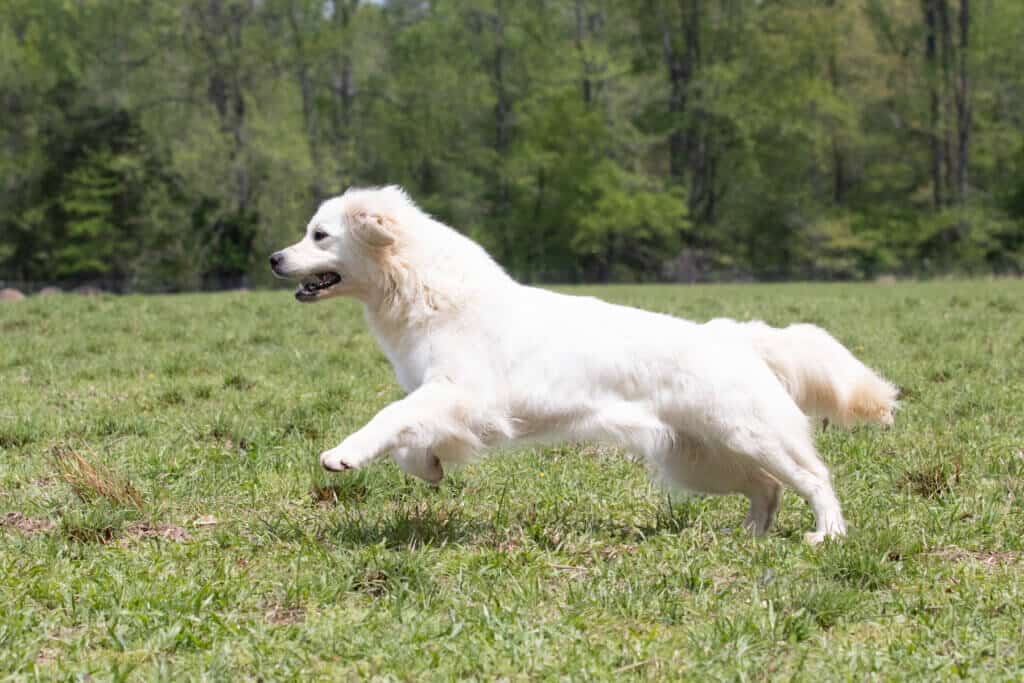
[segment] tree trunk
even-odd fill
[[[940,99],[937,78],[937,29],[936,0],[922,0],[922,7],[926,31],[925,36],[925,57],[929,95],[929,131],[931,154],[932,200],[934,209],[939,209],[943,204],[943,180],[942,176],[943,160],[943,147],[940,132]]]
[[[293,46],[295,51],[294,62],[295,74],[300,87],[304,125],[313,168],[313,181],[310,189],[317,204],[322,201],[324,194],[321,185],[321,158],[320,154],[321,144],[317,130],[316,112],[314,108],[312,83],[309,74],[309,67],[302,32],[297,15],[298,11],[295,0],[290,0],[288,8],[288,18],[292,34]]]
[[[718,160],[714,154],[709,154],[707,162],[707,179],[708,185],[707,192],[707,196],[704,209],[704,218],[707,224],[715,224],[717,209],[719,203],[720,195],[719,189],[716,187]]]
[[[336,104],[334,111],[334,137],[337,142],[343,142],[349,138],[349,133],[351,129],[355,94],[354,89],[354,83],[353,64],[350,49],[347,45],[342,48],[337,71],[332,81],[332,89]],[[358,7],[359,0],[335,0],[333,21],[343,35],[340,40],[345,41],[348,37],[348,29],[353,15]]]
[[[687,99],[690,108],[688,129],[686,136],[686,155],[691,177],[691,186],[688,201],[688,207],[691,215],[702,220],[707,218],[707,200],[710,189],[710,180],[708,176],[708,149],[710,145],[709,133],[705,128],[705,112],[699,98],[695,100],[691,97]],[[687,7],[681,0],[680,5],[684,21],[683,33],[686,43],[688,80],[691,84],[700,68],[701,60],[700,27],[702,13],[701,0],[689,0]]]
[[[969,64],[970,0],[960,0],[959,23],[959,68],[956,98],[958,133],[957,175],[957,195],[958,201],[962,206],[967,199],[969,160],[969,147],[972,112],[970,98]]]
[[[696,144],[693,134],[693,125],[684,121],[688,113],[689,91],[699,57],[699,36],[700,0],[679,0],[680,24],[680,34],[682,38],[682,49],[677,49],[673,42],[669,21],[663,21],[663,49],[665,61],[669,71],[670,89],[669,110],[673,120],[673,129],[670,139],[670,173],[673,178],[682,179],[691,164],[690,156]]]
[[[510,104],[506,81],[505,64],[507,53],[505,42],[505,11],[504,0],[495,0],[495,46],[493,66],[493,81],[496,98],[494,112],[495,149],[500,160],[497,172],[497,195],[495,208],[499,223],[505,223],[502,232],[506,258],[512,255],[515,236],[506,218],[511,200],[505,165],[509,144]]]
[[[714,173],[715,128],[708,125],[707,114],[693,86],[702,65],[701,29],[703,16],[703,0],[675,0],[671,7],[653,1],[649,6],[660,27],[663,57],[669,80],[668,110],[671,127],[668,137],[669,176],[675,184],[688,185],[688,207],[691,217],[698,222],[712,222],[717,204]],[[677,27],[677,34],[671,29]]]
[[[532,255],[530,267],[530,281],[536,281],[544,277],[547,269],[546,256],[547,236],[544,232],[543,212],[546,184],[546,175],[544,166],[540,166],[537,171],[536,182],[536,197],[533,209],[533,220],[535,225],[540,227],[540,234],[536,235],[535,247]]]
[[[194,6],[199,21],[198,35],[211,65],[207,83],[207,96],[217,111],[222,131],[231,135],[234,143],[230,157],[235,167],[235,210],[238,216],[243,216],[247,213],[251,193],[249,169],[245,156],[247,141],[245,126],[246,108],[238,56],[243,50],[243,28],[248,12],[241,6],[227,5],[221,0],[208,0],[204,3],[197,2]]]
[[[954,103],[953,64],[954,52],[948,0],[934,0],[937,11],[939,33],[941,37],[942,99],[943,104],[942,123],[942,134],[946,201],[947,206],[956,194],[955,185],[955,168],[953,134],[953,111]]]
[[[505,79],[505,70],[506,48],[504,43],[505,33],[503,5],[503,0],[495,0],[496,13],[495,30],[495,37],[496,41],[494,57],[494,69],[493,76],[496,99],[494,112],[495,138],[495,149],[504,157],[508,144],[508,127],[509,105]]]
[[[195,0],[189,7],[193,17],[195,34],[205,59],[201,77],[205,79],[207,99],[216,111],[221,133],[232,142],[227,154],[230,165],[230,177],[221,179],[226,200],[209,225],[210,248],[220,253],[205,271],[203,275],[220,277],[238,275],[239,264],[225,254],[233,250],[244,251],[249,249],[257,220],[252,206],[255,193],[248,152],[247,106],[245,92],[250,80],[243,57],[245,28],[254,6],[220,0]]]
[[[663,52],[670,82],[669,109],[672,127],[669,137],[669,171],[672,178],[681,184],[684,180],[687,165],[686,154],[687,144],[683,121],[686,112],[689,80],[690,76],[685,59],[678,52],[673,44],[670,26],[665,22],[662,30]]]
[[[842,205],[845,199],[847,184],[845,169],[846,164],[844,147],[840,138],[839,125],[833,121],[831,125],[831,146],[833,171],[832,176],[832,200],[837,205]],[[834,27],[828,60],[828,73],[831,90],[834,97],[841,100],[841,80],[838,51],[838,27]],[[835,0],[829,0],[828,6],[835,12]]]
[[[585,22],[586,15],[585,0],[575,0],[574,10],[575,14],[575,41],[581,64],[581,85],[584,104],[589,107],[592,102],[592,83],[590,77],[590,66],[586,55],[585,44],[586,33]]]

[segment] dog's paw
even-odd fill
[[[806,532],[804,535],[804,541],[811,546],[817,546],[824,542],[826,536],[825,532]]]
[[[323,468],[328,471],[337,472],[354,469],[357,465],[344,456],[346,455],[338,448],[336,448],[320,453],[320,463]]]
[[[845,528],[841,530],[807,532],[804,535],[805,542],[812,546],[816,546],[821,545],[825,540],[837,541],[846,535]]]

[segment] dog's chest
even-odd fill
[[[406,392],[411,392],[423,384],[425,373],[425,367],[404,356],[394,356],[391,354],[387,354],[395,372],[397,380]]]
[[[408,394],[423,384],[430,362],[429,345],[415,342],[410,335],[389,335],[378,326],[370,325],[380,347],[388,359],[394,370],[398,382]]]

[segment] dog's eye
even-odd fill
[[[313,232],[313,239],[318,242],[323,240],[327,238],[328,234],[324,231],[318,229]]]

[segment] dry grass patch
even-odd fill
[[[140,493],[129,480],[123,479],[105,467],[93,464],[86,460],[78,451],[67,445],[56,445],[51,450],[51,455],[58,474],[72,489],[83,502],[92,503],[102,498],[117,506],[143,509],[144,502]],[[97,454],[91,453],[95,459]]]
[[[294,607],[288,608],[276,606],[266,613],[267,622],[277,625],[291,625],[303,623],[306,617],[306,609]]]
[[[50,532],[55,526],[53,522],[47,519],[29,517],[19,512],[8,512],[0,520],[0,528],[10,528],[25,534],[35,534]]]
[[[154,524],[147,522],[137,522],[128,525],[124,528],[123,532],[125,540],[145,539],[155,538],[178,542],[183,542],[188,541],[190,537],[186,529],[179,526],[167,524]]]
[[[997,567],[1020,564],[1024,558],[1024,554],[1020,551],[1005,551],[969,550],[953,546],[934,550],[926,554],[950,562],[968,562],[980,564],[987,567]]]
[[[326,484],[314,484],[310,489],[309,494],[314,505],[322,507],[330,507],[335,506],[342,502],[358,503],[364,501],[368,492],[365,486],[348,482]]]

